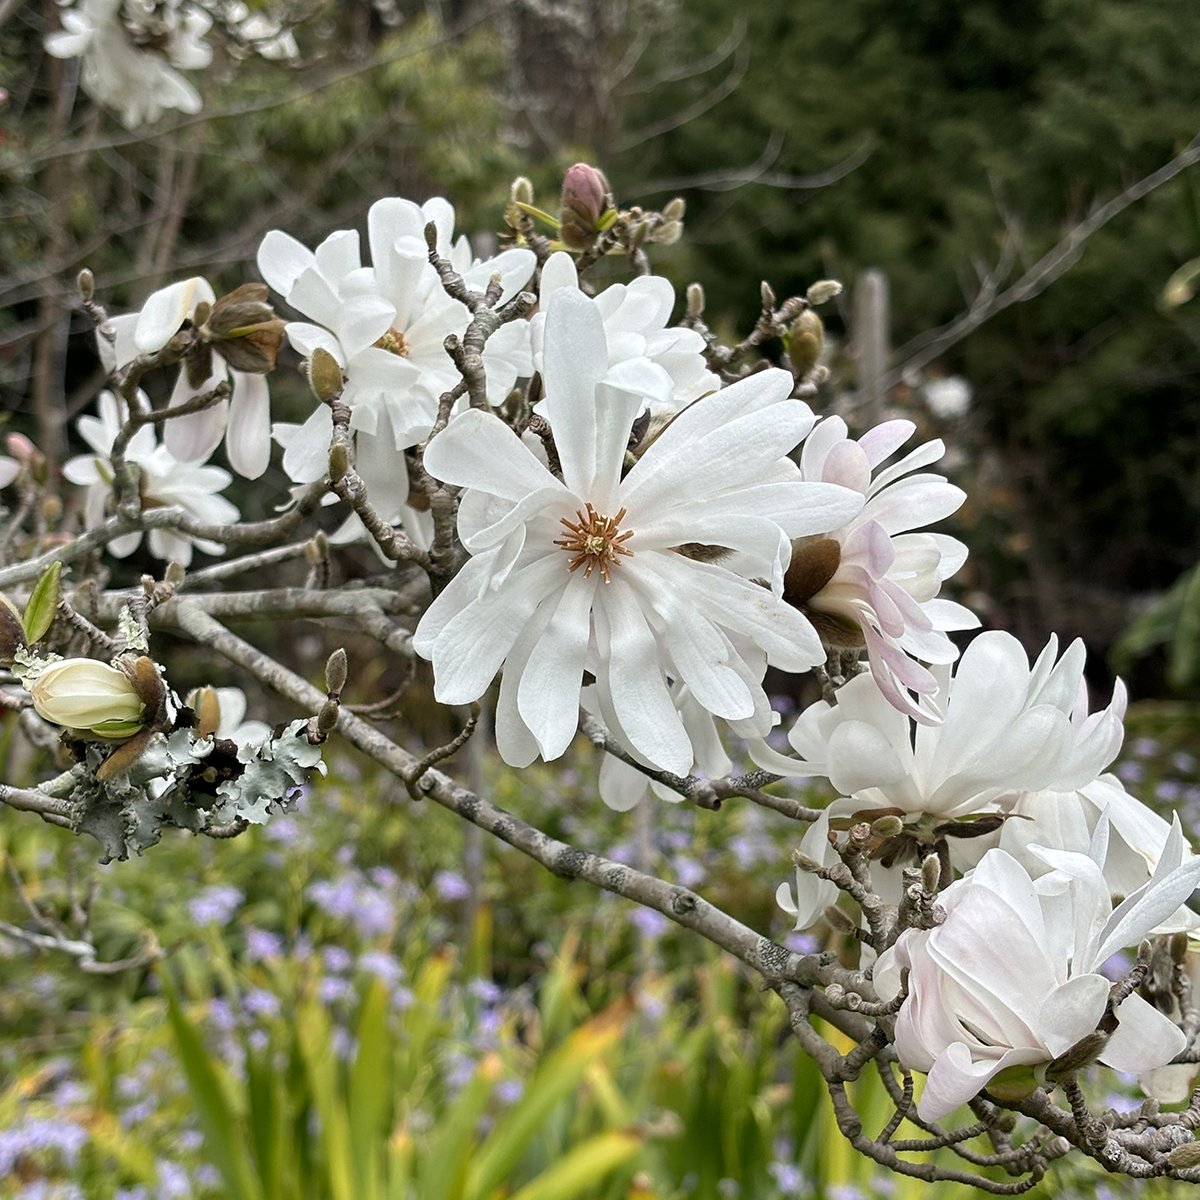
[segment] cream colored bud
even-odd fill
[[[936,893],[940,884],[942,871],[941,864],[936,855],[930,855],[922,861],[921,867],[922,885],[925,891],[931,894]]]
[[[654,231],[653,240],[659,245],[672,245],[680,239],[683,229],[682,223],[678,221],[665,221]]]
[[[83,268],[79,273],[77,279],[77,286],[81,299],[86,303],[91,302],[94,296],[94,277],[92,271],[87,268]]]
[[[824,327],[818,315],[812,309],[807,309],[796,318],[785,339],[785,349],[794,374],[801,379],[816,366],[824,346]]]
[[[168,563],[163,576],[165,582],[169,584],[174,588],[178,588],[182,586],[186,577],[186,572],[184,567],[179,563],[174,560]]]
[[[692,317],[700,317],[704,312],[706,301],[705,291],[702,285],[696,281],[688,285],[686,292],[688,315]]]
[[[665,205],[662,211],[663,218],[667,221],[682,222],[686,209],[686,205],[685,200],[681,197],[675,197]]]
[[[510,189],[510,197],[513,202],[520,204],[532,205],[534,200],[534,190],[531,182],[527,177],[519,176],[513,180]]]
[[[42,671],[32,685],[31,694],[35,710],[47,721],[74,730],[85,731],[102,738],[126,738],[138,730],[144,722],[145,707],[131,681],[124,672],[97,660],[78,658],[56,661]]]
[[[764,280],[760,285],[760,292],[761,306],[763,310],[773,310],[776,303],[776,294],[770,283]]]
[[[817,306],[825,303],[839,295],[843,289],[842,284],[835,280],[821,280],[810,286],[806,294],[806,298],[811,305]]]

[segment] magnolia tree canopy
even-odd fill
[[[280,229],[261,240],[254,279],[223,296],[197,276],[163,286],[136,313],[108,314],[86,270],[79,287],[108,383],[76,430],[90,451],[63,464],[68,506],[45,504],[56,486],[36,445],[12,435],[0,469],[7,511],[0,534],[2,697],[27,739],[59,756],[60,773],[32,787],[0,786],[0,801],[97,841],[105,861],[151,851],[168,826],[225,839],[288,809],[334,735],[345,738],[403,784],[545,865],[654,909],[738,958],[787,1004],[794,1033],[825,1075],[840,1130],[858,1150],[895,1171],[1011,1195],[1028,1189],[1064,1156],[1084,1154],[1117,1174],[1200,1181],[1197,1005],[1192,895],[1200,865],[1184,836],[1104,773],[1121,748],[1125,690],[1089,701],[1082,644],[1048,643],[1035,660],[944,593],[968,549],[936,528],[966,497],[934,468],[945,451],[903,419],[852,432],[840,416],[823,415],[820,308],[840,291],[830,280],[780,302],[767,285],[750,333],[729,345],[707,327],[703,292],[693,284],[683,305],[651,265],[656,246],[682,236],[683,202],[655,210],[617,204],[600,172],[582,163],[568,170],[556,214],[539,210],[528,181],[517,179],[502,215],[504,250],[477,259],[447,199],[380,198],[366,211],[367,238],[338,229],[312,249]],[[472,736],[486,704],[499,753],[513,768],[561,758],[580,731],[596,746],[596,800],[620,811],[670,800],[718,812],[724,802],[759,804],[795,826],[795,859],[765,884],[801,929],[830,928],[837,951],[794,954],[686,888],[547,835],[438,768]],[[83,59],[83,85],[130,124],[199,104],[183,74],[207,63],[199,9],[166,6],[176,23],[138,41],[114,3],[86,2],[68,10],[49,52]],[[303,619],[349,628],[431,685],[462,731],[432,753],[372,711],[352,712],[341,696],[356,667],[340,649],[323,664],[304,660],[287,628]],[[176,690],[171,658],[183,637],[289,703],[283,724],[230,689]],[[225,490],[265,474],[275,443],[292,486],[270,519],[244,522]],[[304,366],[311,409],[298,424],[272,419],[271,382],[285,342]],[[763,681],[767,670],[816,678],[820,695],[784,729]],[[866,1069],[879,1073],[895,1106],[885,1129],[864,1131],[846,1087]],[[1134,1074],[1147,1099],[1134,1113],[1094,1108],[1092,1081],[1111,1070]],[[372,577],[334,585],[341,547],[366,544],[379,560]],[[272,52],[293,53],[284,29],[254,26],[231,5],[226,22]],[[820,810],[798,800],[792,780],[826,779],[839,798]],[[227,625],[244,616],[270,616],[277,634],[258,647]],[[162,568],[139,577],[121,564],[141,546]],[[337,528],[320,533],[324,504],[338,505]]]

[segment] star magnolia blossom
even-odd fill
[[[1100,821],[1107,820],[1109,831],[1106,857],[1102,866],[1111,895],[1127,896],[1142,886],[1154,872],[1167,844],[1171,828],[1168,822],[1128,792],[1114,775],[1104,775],[1073,792],[1039,790],[1022,794],[1012,809],[1013,820],[1006,821],[999,834],[999,846],[1018,860],[1033,877],[1047,870],[1036,846],[1085,853]],[[1200,931],[1200,916],[1183,906],[1154,931],[1155,935],[1179,931]]]
[[[934,473],[911,474],[943,457],[944,446],[940,439],[924,444],[888,468],[878,469],[916,430],[912,422],[898,419],[876,426],[855,442],[840,417],[829,417],[819,422],[805,443],[800,466],[805,478],[839,484],[860,491],[867,501],[853,520],[825,537],[796,544],[784,596],[808,613],[831,648],[867,649],[871,672],[890,704],[929,724],[939,719],[931,699],[937,688],[936,677],[920,663],[953,663],[958,651],[945,632],[977,627],[980,621],[962,605],[937,597],[943,581],[956,573],[968,554],[964,544],[946,535],[910,532],[949,516],[963,504],[965,493]],[[925,699],[922,706],[913,701],[910,691]]]
[[[704,339],[695,331],[667,325],[676,301],[673,286],[661,276],[641,276],[627,284],[615,283],[594,297],[603,318],[610,366],[635,359],[645,359],[654,366],[657,383],[654,393],[647,398],[653,416],[671,415],[701,396],[719,389],[720,379],[708,370],[703,354]],[[551,297],[561,289],[579,291],[578,276],[573,259],[565,252],[554,253],[546,262],[541,273],[541,310],[530,319],[534,369],[542,370],[546,308]]]
[[[873,979],[881,1000],[899,995],[902,970],[909,970],[908,993],[896,1018],[895,1049],[904,1067],[929,1074],[917,1111],[925,1120],[939,1120],[987,1087],[1001,1097],[1025,1095],[1047,1080],[1047,1068],[1105,1022],[1111,984],[1099,968],[1113,954],[1135,944],[1182,904],[1200,879],[1200,858],[1185,859],[1185,843],[1176,819],[1154,876],[1114,909],[1101,867],[1106,856],[1107,822],[1099,823],[1088,854],[1039,850],[1051,870],[1035,881],[1013,857],[998,849],[988,852],[974,871],[945,890],[939,898],[946,920],[932,930],[906,930],[876,964]],[[1099,1048],[1098,1060],[1117,1070],[1141,1072],[1164,1066],[1186,1046],[1184,1032],[1135,993],[1115,1008],[1116,1028]]]
[[[993,631],[979,634],[965,651],[953,677],[948,666],[934,668],[947,713],[942,725],[914,724],[888,702],[871,676],[859,675],[838,690],[836,705],[821,700],[802,712],[787,737],[799,760],[780,755],[761,742],[751,745],[752,758],[765,769],[787,776],[826,776],[843,797],[830,806],[833,816],[897,809],[908,820],[924,815],[943,819],[1010,810],[1021,792],[1042,788],[1071,791],[1093,781],[1115,757],[1123,740],[1124,688],[1118,679],[1109,707],[1089,716],[1083,674],[1085,651],[1082,642],[1074,641],[1056,664],[1057,641],[1053,636],[1031,669],[1021,643],[1007,633]]]
[[[212,21],[200,8],[188,4],[182,12],[162,9],[171,22],[166,29],[146,30],[147,40],[161,46],[161,51],[140,45],[123,22],[123,0],[85,0],[61,13],[62,31],[49,34],[45,40],[46,51],[56,58],[82,58],[81,87],[98,103],[117,112],[127,129],[156,121],[165,110],[172,109],[191,114],[201,111],[200,93],[174,69],[199,70],[209,66],[213,52],[203,38]]]
[[[729,635],[742,634],[785,670],[804,670],[825,658],[811,624],[770,589],[677,551],[686,542],[739,550],[780,588],[788,537],[825,530],[851,518],[862,496],[832,485],[803,483],[785,455],[812,426],[808,406],[790,399],[792,379],[785,371],[762,372],[697,402],[672,423],[622,479],[621,471],[633,421],[644,403],[647,374],[640,362],[612,372],[601,310],[578,291],[563,289],[548,305],[544,359],[545,404],[562,470],[561,480],[497,417],[475,409],[457,416],[426,450],[425,467],[437,478],[466,489],[460,498],[459,535],[472,557],[427,610],[414,636],[414,648],[433,662],[436,699],[447,704],[477,700],[504,664],[496,721],[498,749],[513,766],[562,755],[576,731],[583,672],[595,673],[597,704],[618,737],[651,764],[682,774],[693,764],[694,748],[669,692],[668,679],[678,680],[710,713],[738,721],[768,710],[758,677],[732,644]]]
[[[336,231],[312,252],[286,233],[271,230],[260,245],[257,261],[265,282],[316,323],[290,322],[286,334],[296,350],[307,357],[319,346],[341,364],[346,380],[342,398],[351,409],[351,427],[362,434],[383,436],[399,450],[425,439],[436,417],[438,397],[461,380],[443,344],[447,335],[462,335],[471,317],[465,307],[447,294],[429,260],[424,230],[431,220],[438,228],[438,251],[473,289],[484,290],[494,272],[502,281],[501,304],[513,297],[532,275],[536,259],[528,249],[508,249],[493,259],[473,264],[465,236],[451,243],[455,211],[446,200],[437,197],[420,206],[398,197],[373,203],[368,214],[368,234],[373,266],[362,266],[357,231]],[[285,446],[284,469],[295,483],[313,482],[326,471],[331,428],[328,408],[320,405],[302,426],[277,426],[277,439]],[[500,404],[518,377],[531,374],[528,321],[507,322],[488,339],[483,356],[490,402]]]
[[[229,473],[217,467],[178,462],[166,447],[157,445],[151,426],[142,426],[132,437],[125,450],[126,461],[138,465],[143,508],[178,507],[199,521],[212,524],[229,524],[239,519],[238,508],[217,493],[232,481]],[[76,457],[63,464],[63,474],[70,482],[88,487],[84,518],[89,529],[104,524],[113,478],[110,456],[113,444],[123,422],[116,397],[110,392],[101,392],[98,399],[99,417],[83,416],[76,424],[81,437],[93,448],[95,454]],[[189,565],[194,547],[213,555],[225,552],[221,544],[163,528],[154,528],[147,534],[151,554],[160,559]],[[141,542],[142,532],[134,532],[109,541],[105,548],[116,557],[130,556]]]
[[[182,366],[169,402],[174,407],[206,393],[227,380],[233,385],[230,400],[220,400],[205,409],[164,422],[163,442],[171,454],[181,462],[204,462],[223,439],[230,464],[244,478],[255,479],[262,475],[270,461],[269,393],[265,375],[233,370],[220,355],[219,343],[213,347],[211,375],[194,386]],[[111,372],[121,370],[140,355],[158,353],[194,314],[198,304],[216,302],[212,287],[203,277],[194,277],[158,290],[149,297],[139,313],[112,317],[109,323],[116,335],[114,343],[97,334],[97,343],[102,363]]]

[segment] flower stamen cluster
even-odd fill
[[[599,515],[591,503],[587,503],[585,511],[576,510],[577,523],[561,517],[560,522],[568,531],[570,536],[555,540],[554,544],[574,555],[569,564],[569,572],[575,572],[579,567],[584,566],[584,578],[589,577],[597,566],[605,583],[610,583],[610,565],[617,566],[621,556],[632,557],[634,552],[622,544],[633,536],[634,530],[618,531],[627,509],[623,507],[611,518]]]

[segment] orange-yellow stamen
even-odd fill
[[[620,523],[626,514],[624,506],[611,518],[599,515],[589,502],[585,512],[576,510],[577,523],[561,517],[560,521],[569,534],[553,543],[573,555],[568,568],[572,573],[582,566],[586,577],[598,568],[605,583],[610,582],[610,567],[619,564],[619,556],[633,556],[633,552],[622,544],[633,536],[633,530],[618,532]]]
[[[410,350],[404,332],[393,326],[377,340],[374,345],[398,356],[407,357]]]

